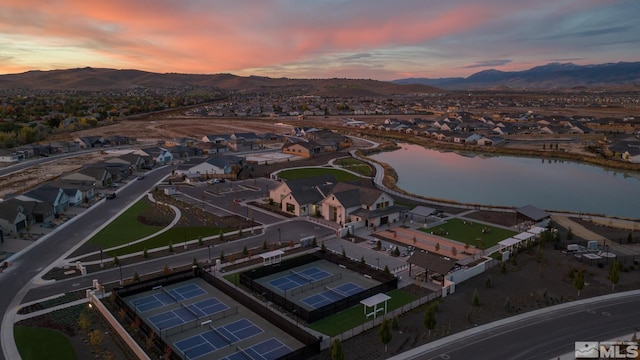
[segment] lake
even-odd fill
[[[602,214],[636,219],[640,217],[640,173],[609,169],[596,166],[568,161],[509,156],[488,156],[484,154],[448,152],[426,149],[418,145],[400,144],[400,150],[372,155],[373,159],[386,163],[393,167],[398,175],[398,186],[406,191],[431,198],[453,200],[457,202],[488,205],[513,206],[517,207],[531,205],[548,210],[582,212],[593,214]]]

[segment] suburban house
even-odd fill
[[[287,143],[282,146],[282,153],[305,157],[308,158],[313,157],[313,156],[322,152],[322,146],[315,142],[311,141],[305,142],[301,141],[297,142]]]
[[[105,137],[105,140],[107,140],[111,146],[116,146],[134,144],[136,143],[137,139],[129,137],[118,135],[113,135],[111,136]]]
[[[198,143],[198,140],[189,138],[176,138],[178,139],[165,140],[164,142],[165,146],[169,147],[180,146],[187,147],[191,147]]]
[[[349,183],[337,182],[333,176],[326,175],[318,177],[294,180],[283,180],[281,184],[274,189],[270,191],[270,199],[280,205],[281,210],[298,216],[319,216],[326,220],[336,223],[342,226],[348,225],[356,227],[369,227],[378,226],[399,221],[401,208],[394,205],[391,196],[375,188]]]
[[[113,182],[111,173],[104,168],[92,167],[86,167],[88,168],[83,168],[75,172],[62,176],[61,179],[67,181],[89,183],[94,184],[98,187],[103,188],[109,187]]]
[[[321,214],[321,210],[319,204],[330,190],[337,182],[334,176],[330,175],[323,175],[315,177],[292,180],[282,180],[281,184],[269,192],[270,199],[279,204],[282,211],[298,216],[316,216]]]
[[[140,154],[132,153],[128,153],[109,159],[108,159],[103,162],[110,164],[119,164],[124,165],[128,167],[133,170],[138,170],[144,168],[146,164],[145,159]]]
[[[401,207],[395,206],[391,196],[375,188],[369,188],[362,186],[346,183],[338,183],[332,190],[330,194],[321,202],[321,214],[324,219],[343,225],[348,223],[356,228],[363,227],[367,227],[380,226],[398,221],[400,217]]]
[[[108,140],[106,140],[99,136],[87,136],[83,137],[79,137],[73,140],[80,144],[80,148],[84,149],[91,148],[102,147],[109,144]]]
[[[196,147],[202,151],[202,154],[219,154],[228,152],[230,150],[226,145],[218,143],[212,142],[201,142],[196,145]]]
[[[61,214],[69,208],[69,198],[63,189],[46,184],[16,197],[21,200],[32,200],[45,202],[53,206],[53,210],[55,215]]]
[[[176,173],[183,175],[196,174],[204,176],[208,178],[209,175],[224,174],[230,174],[234,172],[234,167],[238,168],[242,166],[243,158],[232,155],[215,155],[203,160],[202,158],[195,158],[185,162],[176,168]]]
[[[28,226],[26,213],[24,213],[24,209],[19,203],[7,201],[2,201],[4,202],[0,202],[0,228],[4,234],[8,235],[15,234],[24,229]]]
[[[0,207],[14,207],[19,206],[22,208],[22,212],[26,217],[27,225],[31,225],[35,223],[51,223],[54,218],[54,211],[52,206],[45,202],[30,200],[21,200],[17,198],[12,198],[0,203]]]
[[[209,135],[205,135],[201,140],[202,142],[209,143],[213,143],[226,145],[231,139],[231,136],[227,134],[213,134]]]
[[[345,136],[334,132],[329,130],[321,130],[309,133],[306,137],[310,140],[314,141],[321,146],[324,152],[335,151],[343,148],[347,148],[351,146],[352,142],[351,138]]]
[[[154,147],[150,148],[141,149],[144,153],[152,157],[153,161],[153,165],[162,165],[170,163],[173,161],[173,157],[172,153],[168,150],[164,148],[160,147]]]
[[[95,186],[93,181],[79,181],[59,179],[48,183],[49,185],[59,187],[63,189],[67,194],[71,198],[70,194],[77,198],[77,194],[73,194],[76,190],[80,192],[81,202],[89,202],[93,200],[95,196]],[[70,201],[70,203],[77,201],[77,200]]]
[[[262,139],[256,134],[252,132],[246,132],[244,133],[234,133],[230,135],[230,140],[226,143],[230,149],[234,151],[244,151],[258,149],[261,147]]]

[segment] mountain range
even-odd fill
[[[620,62],[594,65],[578,65],[571,63],[551,63],[522,71],[507,72],[491,69],[478,72],[467,77],[443,78],[434,79],[424,78],[410,78],[394,80],[390,82],[364,79],[304,79],[272,78],[256,76],[243,77],[230,74],[196,74],[156,73],[130,69],[124,70],[91,67],[61,70],[39,71],[38,70],[15,74],[0,75],[0,89],[29,89],[95,91],[116,90],[144,88],[207,87],[228,91],[250,93],[270,93],[346,97],[368,97],[423,93],[434,93],[446,90],[530,90],[603,89],[640,90],[640,62]]]
[[[547,90],[556,89],[587,88],[636,87],[640,86],[640,62],[619,62],[593,65],[578,65],[571,63],[551,63],[526,70],[508,72],[491,69],[478,72],[465,78],[461,77],[432,79],[426,78],[406,78],[392,81],[397,84],[421,84],[451,90],[497,89],[532,90]]]
[[[418,84],[399,84],[383,81],[356,79],[302,79],[272,78],[256,76],[243,77],[230,74],[214,74],[210,75],[198,74],[156,73],[137,70],[123,70],[87,67],[74,69],[43,71],[32,71],[16,74],[0,75],[0,89],[28,89],[94,91],[118,90],[141,88],[207,87],[227,91],[250,93],[272,93],[345,97],[388,96],[398,94],[430,93],[441,92],[441,90],[430,86]]]

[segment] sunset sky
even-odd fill
[[[569,62],[584,64],[640,60],[640,0],[397,0],[393,1],[363,0],[118,0],[101,1],[85,0],[3,0],[0,6],[0,74],[15,73],[31,70],[67,69],[85,66],[167,72],[211,74],[222,73],[299,78],[326,78],[339,77],[387,80],[409,77],[438,77],[465,76],[489,68],[506,71],[523,70],[550,62]]]

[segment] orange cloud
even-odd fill
[[[407,68],[400,51],[391,58],[389,53],[402,47],[418,47],[423,54],[454,54],[456,42],[489,28],[496,32],[505,31],[496,25],[502,19],[513,17],[524,19],[523,15],[542,6],[534,2],[529,4],[504,0],[490,0],[483,2],[461,0],[431,4],[417,0],[372,5],[369,1],[357,0],[341,3],[318,1],[301,6],[295,1],[272,2],[255,0],[241,0],[230,2],[151,0],[146,1],[116,0],[102,2],[71,0],[41,2],[34,0],[8,1],[4,2],[0,20],[0,39],[9,39],[0,69],[0,73],[36,67],[44,69],[60,64],[74,64],[73,57],[51,58],[50,48],[67,49],[66,53],[81,52],[85,54],[80,60],[93,59],[96,63],[77,63],[77,67],[97,65],[134,68],[152,71],[210,73],[286,68],[291,72],[317,65],[316,73],[326,73],[325,68],[341,73],[349,70],[335,61],[338,56],[384,49],[387,63],[380,65],[380,57],[360,58],[357,73],[365,75],[367,67],[380,74],[414,73],[422,68],[415,65],[421,60],[413,53],[412,68]],[[575,12],[608,3],[612,0],[585,0],[578,3],[570,0],[557,0],[557,8],[564,12]],[[494,55],[476,57],[472,60],[465,60],[460,65],[494,59]],[[462,60],[454,58],[446,60],[432,58],[423,62],[444,64]],[[459,57],[469,56],[460,45]],[[436,42],[445,43],[447,39],[454,39],[445,46]],[[514,58],[506,53],[503,58]]]

